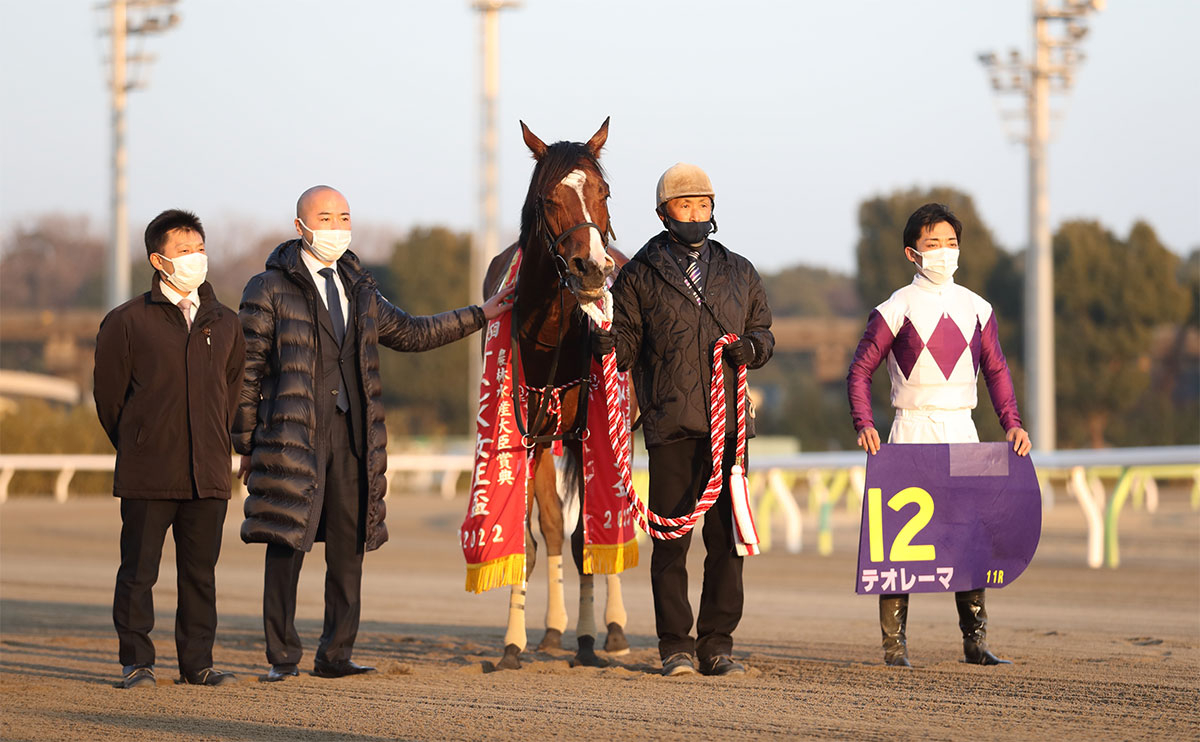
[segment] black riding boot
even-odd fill
[[[986,638],[987,615],[985,605],[985,590],[981,588],[972,591],[958,592],[955,595],[960,627],[962,633],[965,659],[967,663],[984,665],[1013,664],[1008,660],[1000,659],[989,651]]]
[[[879,604],[880,622],[885,663],[890,666],[911,667],[907,654],[906,637],[906,628],[909,598],[908,594],[896,594],[892,595],[880,595]]]

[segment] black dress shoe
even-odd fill
[[[157,684],[156,677],[152,666],[131,667],[123,676],[121,687],[125,689],[129,689],[143,687],[155,687]]]
[[[217,671],[211,667],[192,673],[182,673],[181,682],[194,685],[216,686],[237,683],[237,676],[230,672]]]
[[[705,675],[712,676],[718,676],[740,674],[745,674],[746,670],[744,666],[740,663],[733,661],[729,655],[718,655],[702,662],[702,671]]]
[[[339,678],[354,675],[375,672],[377,668],[359,665],[350,660],[330,661],[315,660],[314,665],[313,675],[324,678]]]
[[[299,671],[297,665],[293,664],[280,664],[276,665],[272,665],[267,674],[261,677],[261,680],[268,682],[277,682],[285,680],[290,677],[294,677],[299,675]]]

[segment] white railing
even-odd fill
[[[59,503],[68,501],[69,484],[77,472],[113,472],[115,464],[115,454],[0,454],[0,503],[7,501],[10,481],[17,471],[57,472],[53,495]],[[426,479],[420,489],[432,489],[432,476],[440,474],[438,488],[443,497],[452,498],[456,492],[459,475],[471,472],[472,462],[470,455],[434,454],[389,454],[387,477],[390,486],[396,476],[402,474],[414,474]],[[234,455],[231,459],[231,471],[236,473],[241,457]],[[243,485],[238,481],[236,488],[244,498],[247,494]]]
[[[1087,563],[1094,568],[1119,566],[1118,518],[1128,500],[1152,513],[1158,508],[1158,481],[1192,481],[1190,500],[1192,510],[1200,510],[1200,446],[1074,450],[1034,453],[1045,510],[1055,507],[1055,485],[1061,483],[1080,504],[1088,530]],[[863,452],[830,452],[755,457],[751,460],[750,496],[765,551],[770,548],[774,520],[781,520],[785,549],[791,553],[801,552],[805,512],[797,499],[807,490],[807,517],[816,519],[817,551],[824,556],[833,552],[833,511],[841,499],[849,515],[861,513],[866,456]],[[66,503],[70,481],[80,471],[112,472],[115,462],[114,454],[0,454],[0,502],[7,500],[9,484],[16,471],[55,471],[54,499]],[[456,496],[459,479],[470,473],[474,462],[469,454],[390,454],[387,475],[390,489],[398,475],[417,477],[407,488],[428,491],[436,489],[446,499]],[[648,483],[645,456],[634,460],[636,491],[645,494]],[[242,498],[247,494],[240,481],[235,485]],[[239,456],[231,459],[232,471],[237,472]],[[1104,482],[1112,482],[1111,498]]]

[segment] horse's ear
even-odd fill
[[[593,157],[598,158],[601,151],[605,144],[607,139],[609,122],[611,117],[606,117],[606,119],[597,131],[586,144],[587,150],[591,153]]]
[[[546,144],[539,138],[525,125],[523,121],[520,122],[524,141],[532,153],[535,160],[539,160],[546,152],[548,148]]]

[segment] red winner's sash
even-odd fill
[[[512,388],[521,389],[520,368],[514,368],[510,354],[511,312],[506,312],[487,323],[484,350],[484,373],[481,381],[474,469],[468,511],[459,532],[467,566],[465,590],[479,593],[499,586],[524,583],[526,574],[525,527],[527,481],[530,469],[529,453],[515,424]],[[502,284],[506,288],[515,281],[521,257],[517,251]]]
[[[582,444],[584,484],[583,517],[584,538],[583,557],[583,572],[589,574],[615,574],[638,565],[638,550],[634,519],[628,504],[628,497],[618,464],[618,458],[609,435],[608,402],[601,364],[593,359],[590,369],[591,378],[588,397],[587,430]],[[627,431],[629,426],[630,408],[627,375],[620,372],[615,403]]]

